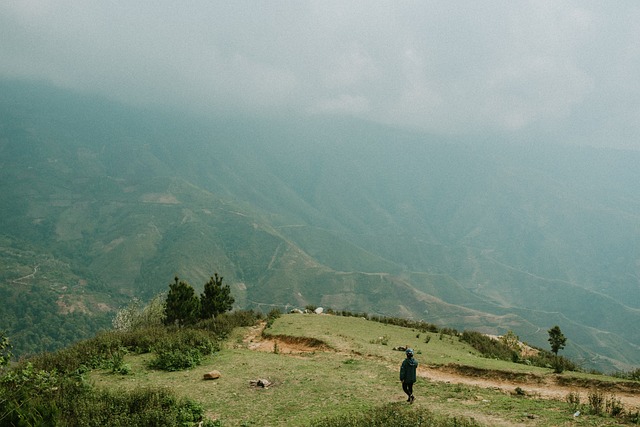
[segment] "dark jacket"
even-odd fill
[[[400,369],[400,380],[407,383],[416,383],[416,370],[419,362],[412,357],[411,358],[407,357],[403,362]]]

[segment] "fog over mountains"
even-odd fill
[[[640,365],[640,206],[640,152],[548,144],[543,134],[508,138],[491,135],[464,139],[408,131],[339,116],[273,118],[227,114],[212,119],[134,108],[40,84],[5,80],[0,83],[0,275],[0,323],[20,353],[52,349],[108,326],[113,313],[135,296],[144,300],[166,290],[176,274],[200,291],[207,278],[217,271],[232,288],[237,308],[284,309],[314,305],[380,315],[420,319],[442,326],[500,334],[512,330],[524,341],[548,349],[547,330],[558,324],[569,341],[564,353],[589,368],[627,370]]]

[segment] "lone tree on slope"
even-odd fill
[[[11,345],[8,337],[4,335],[4,332],[0,331],[0,371],[4,367],[9,365],[10,360],[12,357],[11,349]]]
[[[232,306],[235,300],[231,294],[231,291],[229,285],[222,285],[223,277],[215,273],[214,277],[210,277],[209,281],[204,286],[204,292],[201,296],[200,303],[200,319],[206,319],[217,316],[232,309]]]
[[[564,348],[566,343],[566,337],[562,333],[559,326],[556,325],[548,331],[549,336],[548,340],[551,346],[551,349],[555,356],[555,372],[560,374],[563,370],[558,358],[558,351]]]
[[[195,294],[193,287],[186,282],[180,281],[178,277],[175,277],[175,282],[171,284],[165,303],[165,319],[164,321],[166,325],[175,325],[182,326],[195,323],[198,319],[200,306],[200,302]]]

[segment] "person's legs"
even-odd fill
[[[412,394],[412,389],[411,391],[412,385],[411,383],[403,382],[402,385],[403,390],[408,397],[407,401],[409,402]]]

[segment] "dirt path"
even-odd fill
[[[588,403],[588,397],[594,387],[560,385],[553,378],[539,378],[535,381],[527,381],[507,380],[496,378],[488,378],[468,376],[453,372],[444,367],[428,367],[419,369],[419,376],[434,381],[473,386],[489,389],[500,390],[506,393],[515,393],[518,387],[525,395],[546,399],[565,401],[569,393],[578,393],[583,403]],[[628,409],[640,410],[640,391],[610,390],[598,389],[607,396],[614,395]]]
[[[476,376],[462,373],[455,367],[441,366],[420,366],[418,372],[419,377],[432,381],[473,386],[481,388],[497,390],[510,394],[515,393],[517,388],[527,396],[564,401],[569,393],[579,393],[583,403],[587,403],[588,396],[592,391],[593,386],[570,385],[572,386],[559,384],[555,376],[543,377],[536,377],[529,380],[520,380],[500,378],[499,373],[480,376]],[[253,351],[277,352],[284,355],[294,356],[316,351],[335,351],[330,349],[311,345],[304,339],[293,342],[285,340],[269,338],[263,338],[262,333],[266,324],[263,322],[250,328],[243,340],[243,344]],[[606,396],[613,394],[629,410],[640,410],[640,389],[623,389],[607,390],[599,388]]]

